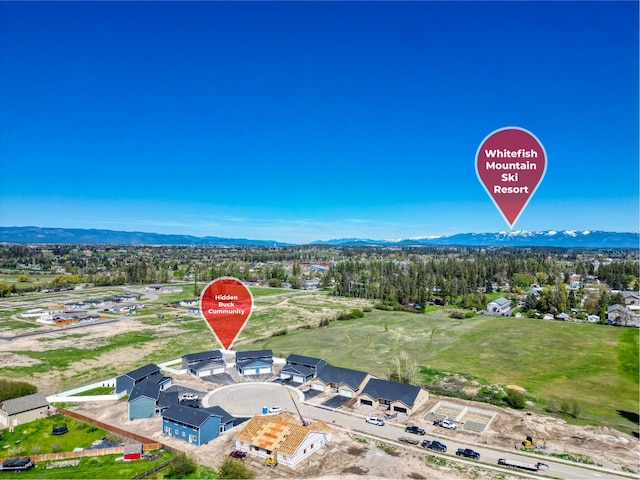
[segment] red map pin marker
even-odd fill
[[[229,349],[245,325],[252,311],[253,299],[250,291],[240,280],[229,277],[223,277],[210,282],[202,293],[200,301],[202,315],[215,336],[225,349]]]
[[[546,172],[547,158],[543,145],[530,131],[517,127],[506,127],[490,133],[481,143],[476,154],[476,172],[480,181],[511,229],[537,189]]]

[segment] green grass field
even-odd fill
[[[151,461],[145,459],[137,461],[125,462],[118,460],[123,455],[107,455],[96,457],[88,457],[82,458],[77,466],[70,466],[54,468],[46,468],[59,462],[39,462],[34,469],[22,472],[2,472],[3,478],[16,478],[23,479],[27,478],[38,479],[44,478],[49,479],[87,479],[91,478],[102,479],[130,479],[170,459],[174,455],[167,452],[162,452],[162,457]],[[158,476],[151,478],[162,478]]]
[[[71,451],[77,447],[86,448],[94,442],[104,436],[107,432],[94,426],[78,420],[60,415],[56,415],[27,423],[15,428],[14,432],[4,429],[1,436],[0,445],[0,456],[19,456]],[[67,425],[69,432],[63,435],[52,435],[53,427],[62,424]]]
[[[638,330],[565,322],[483,316],[460,320],[449,318],[444,309],[421,315],[398,312],[371,311],[362,319],[332,322],[328,327],[289,333],[254,344],[252,348],[271,348],[275,355],[285,357],[291,353],[323,358],[335,365],[367,371],[386,378],[392,357],[404,351],[421,366],[470,375],[484,383],[506,385],[513,384],[524,387],[540,409],[550,402],[578,401],[582,418],[638,429],[628,413],[638,412],[638,365],[637,360]]]

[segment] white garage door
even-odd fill
[[[324,385],[320,383],[315,383],[311,385],[311,389],[319,391],[324,391]]]
[[[354,393],[349,390],[345,389],[340,389],[338,393],[339,393],[339,395],[350,398],[352,398],[353,394]]]
[[[213,369],[213,374],[221,374],[225,373],[225,367],[218,367]]]
[[[305,381],[304,377],[302,376],[297,376],[297,375],[293,377],[293,381],[297,383],[304,383]]]
[[[244,370],[243,371],[243,375],[253,375],[258,374],[258,370],[256,369],[246,369]]]
[[[272,372],[272,371],[271,367],[264,367],[258,370],[260,371],[256,372],[262,374],[267,374]]]
[[[208,376],[212,374],[210,369],[205,369],[203,370],[199,370],[198,372],[198,376],[201,377]]]

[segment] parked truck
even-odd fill
[[[448,417],[445,418],[441,420],[438,420],[434,421],[434,425],[452,430],[456,430],[456,423]]]
[[[498,461],[498,465],[516,468],[531,471],[548,470],[549,466],[546,464],[541,462],[533,463],[528,463],[516,461],[510,461],[501,457]]]

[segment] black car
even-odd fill
[[[447,446],[442,443],[438,441],[434,440],[434,441],[429,442],[427,446],[424,445],[425,442],[423,442],[423,446],[426,448],[443,453],[447,451]]]
[[[471,449],[467,448],[460,448],[456,451],[456,455],[462,457],[471,458],[475,460],[479,460],[481,455],[477,452]]]
[[[405,432],[420,435],[425,435],[425,430],[417,426],[408,426],[405,428]]]

